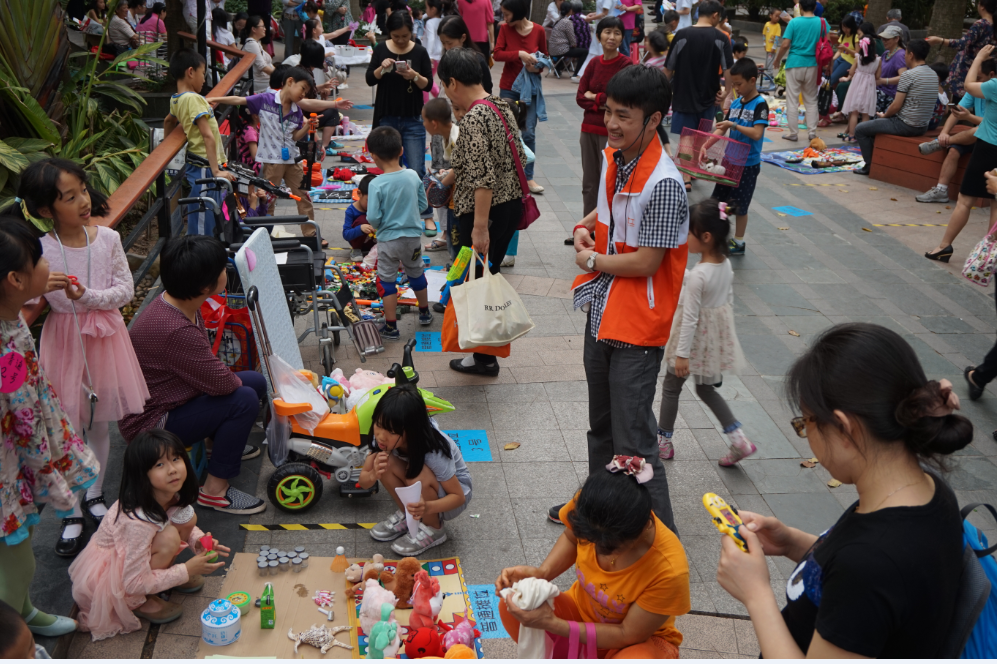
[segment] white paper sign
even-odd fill
[[[396,488],[396,494],[403,505],[420,502],[422,488],[421,481],[416,481],[413,485],[406,487],[400,487]],[[418,534],[418,521],[405,509],[405,515],[410,537],[415,540]]]

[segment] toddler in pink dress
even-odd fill
[[[84,512],[98,525],[107,511],[103,496],[102,483],[110,446],[109,425],[132,413],[141,413],[150,395],[119,309],[134,298],[133,278],[118,233],[103,226],[90,225],[93,216],[105,212],[103,196],[89,190],[83,170],[71,162],[53,159],[42,161],[32,171],[32,186],[25,188],[33,208],[44,215],[34,223],[50,224],[40,242],[53,274],[71,275],[76,279],[74,288],[50,292],[45,296],[51,308],[40,337],[40,364],[49,377],[76,432],[85,432],[86,443],[94,451],[102,471],[70,516],[63,520],[63,532],[54,549],[59,556],[74,557],[83,547]],[[92,387],[98,399],[92,412],[87,390]],[[54,192],[50,186],[55,173],[59,173]]]
[[[197,497],[198,485],[182,442],[174,435],[163,430],[151,430],[136,437],[125,451],[119,500],[114,503],[86,547],[69,568],[73,597],[79,608],[77,619],[81,630],[91,632],[94,641],[139,630],[141,617],[155,624],[169,623],[182,615],[182,605],[161,600],[155,594],[171,589],[181,592],[197,592],[204,584],[203,576],[221,567],[223,562],[209,562],[200,541],[205,535],[196,525],[193,503]],[[184,563],[174,564],[177,553],[189,547],[196,555]],[[214,541],[211,549],[226,557],[229,549]]]

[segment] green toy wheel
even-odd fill
[[[323,487],[321,475],[313,468],[307,464],[291,462],[282,466],[275,471],[269,480],[267,489],[270,502],[280,510],[293,513],[302,512],[308,509],[321,498]]]

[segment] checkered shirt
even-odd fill
[[[642,217],[637,246],[656,248],[676,248],[682,223],[688,216],[688,199],[682,184],[670,178],[665,178],[656,183]],[[589,330],[593,337],[598,338],[598,331],[614,275],[601,273],[595,278],[574,290],[574,308],[579,308],[589,302]],[[614,193],[620,193],[640,159],[636,158],[618,170]],[[607,244],[607,254],[617,254],[613,241],[614,221],[611,216],[609,231],[610,240]],[[601,339],[601,341],[618,348],[630,347],[632,344],[610,339]]]

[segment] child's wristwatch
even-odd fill
[[[594,272],[595,270],[596,261],[597,253],[593,252],[588,258],[586,262],[586,265],[588,269]]]

